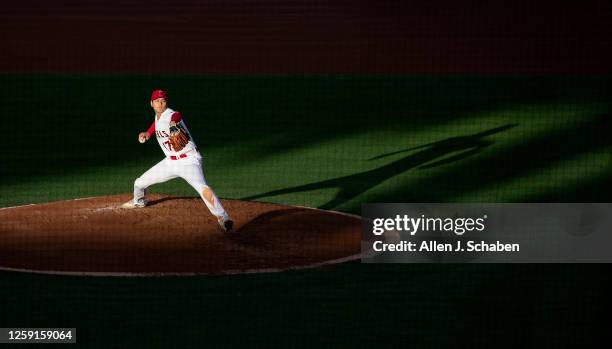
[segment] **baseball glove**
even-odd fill
[[[169,140],[172,146],[173,150],[177,152],[182,150],[188,143],[190,139],[188,134],[178,125],[174,125],[169,128],[170,132]]]

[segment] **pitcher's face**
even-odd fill
[[[165,99],[166,98],[158,98],[152,101],[151,102],[151,107],[154,109],[155,113],[159,115],[165,111],[167,107],[167,103]]]

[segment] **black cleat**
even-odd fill
[[[228,232],[232,231],[233,225],[234,223],[230,218],[224,219],[224,217],[218,217],[218,222],[221,227],[224,231],[224,232]]]
[[[231,232],[233,228],[233,224],[234,224],[233,220],[229,219],[225,221],[223,225],[223,228],[225,232]]]

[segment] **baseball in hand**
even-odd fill
[[[147,137],[146,133],[140,133],[138,139],[140,143],[145,143],[147,139]]]

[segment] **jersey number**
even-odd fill
[[[168,139],[168,141],[163,142],[164,147],[166,148],[170,151],[172,151],[172,148],[171,143]]]

